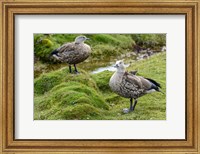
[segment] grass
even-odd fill
[[[163,47],[165,40],[165,35],[161,34],[150,34],[152,35],[144,34],[113,34],[84,34],[86,36],[90,38],[90,40],[86,41],[87,44],[91,46],[92,50],[91,57],[93,58],[97,58],[102,59],[108,56],[115,56],[120,54],[129,52],[134,50],[134,45],[141,42],[143,40],[142,44],[145,44],[147,48],[150,40],[150,42],[156,42],[158,47],[160,43]],[[41,61],[46,62],[53,62],[53,63],[57,62],[54,58],[50,57],[50,53],[55,49],[68,42],[73,42],[76,37],[83,34],[46,34],[47,35],[41,34],[34,34],[34,53],[35,57]]]
[[[129,99],[124,98],[116,94],[111,91],[108,84],[113,72],[105,71],[101,73],[95,74],[89,74],[83,70],[81,70],[81,74],[76,75],[74,74],[69,74],[68,69],[64,67],[62,69],[43,74],[36,78],[34,82],[34,91],[35,95],[34,100],[34,119],[59,120],[81,119],[90,120],[102,120],[100,119],[109,120],[166,120],[166,96],[161,93],[157,92],[146,95],[138,99],[138,103],[133,113],[126,114],[122,114],[122,108],[129,108]],[[151,78],[155,80],[161,84],[163,93],[167,92],[166,91],[166,53],[160,53],[153,56],[146,60],[137,61],[132,63],[128,69],[129,70],[138,70],[138,75]]]
[[[59,70],[48,73],[42,75],[34,81],[34,95],[35,93],[34,102],[34,119],[47,119],[51,120],[56,119],[90,119],[94,116],[98,116],[106,110],[110,109],[107,103],[106,103],[95,82],[87,73],[82,70],[80,75],[72,74],[68,73],[68,68],[64,68]],[[88,109],[88,111],[85,110]]]
[[[104,118],[108,120],[112,119],[115,120],[115,119],[120,120],[132,120],[130,119],[139,120],[162,120],[166,119],[166,97],[164,94],[157,92],[149,94],[146,95],[138,99],[138,102],[134,112],[128,114],[124,114],[121,112],[123,108],[128,108],[129,106],[129,99],[121,97],[114,93],[110,91],[108,84],[108,80],[110,77],[112,73],[108,72],[109,71],[105,71],[99,74],[95,74],[93,77],[95,80],[101,91],[104,96],[105,100],[109,105],[110,106],[110,110],[109,115],[105,116]],[[134,70],[138,70],[138,75],[154,79],[155,80],[161,84],[163,93],[166,93],[166,53],[160,53],[146,60],[139,61],[132,63],[130,67],[128,69],[129,71]]]
[[[66,64],[61,63],[51,56],[50,57],[50,53],[55,49],[68,42],[73,42],[76,37],[80,35],[84,35],[90,38],[90,40],[87,40],[86,43],[91,46],[92,51],[90,57],[85,61],[83,65],[82,64],[78,66],[87,71],[92,71],[98,67],[102,67],[106,65],[110,62],[110,59],[114,59],[121,56],[126,54],[133,53],[135,44],[141,44],[140,46],[145,48],[149,47],[152,49],[161,47],[161,45],[164,46],[166,41],[165,34],[34,34],[34,78],[40,77],[40,74],[46,73],[51,71],[56,70],[66,65]],[[152,46],[152,42],[157,43],[156,46],[151,47]],[[89,64],[93,63],[93,65]]]
[[[103,57],[113,55],[111,56],[121,53],[132,50],[133,44],[135,44],[134,40],[132,39],[131,35],[120,35],[100,34],[91,35],[85,35],[91,39],[92,40],[87,41],[86,43],[90,45],[92,49],[91,57]],[[49,56],[52,51],[57,48],[63,44],[67,42],[73,42],[75,38],[82,34],[53,34],[47,35],[39,34],[35,34],[34,37],[34,52],[36,57],[40,60],[46,62],[56,62],[55,59],[54,59]]]

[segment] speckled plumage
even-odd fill
[[[72,72],[71,67],[72,63],[74,66],[76,74],[78,71],[76,67],[76,64],[80,63],[87,59],[89,56],[91,52],[91,50],[90,46],[84,43],[84,41],[90,39],[84,36],[79,36],[77,37],[76,37],[75,41],[70,43],[63,44],[62,46],[58,48],[53,51],[52,51],[51,55],[58,60],[65,63],[69,64],[69,69],[70,73]]]
[[[58,58],[60,61],[65,62],[69,64],[77,64],[84,61],[85,60],[89,57],[91,50],[90,46],[84,43],[77,43],[73,42],[71,43],[67,43],[63,45],[57,49],[58,53],[57,54]]]
[[[133,111],[135,107],[137,102],[137,98],[138,98],[146,94],[154,91],[158,91],[161,92],[159,88],[161,87],[160,84],[153,80],[148,78],[145,78],[141,76],[137,76],[136,73],[138,72],[131,72],[129,73],[125,71],[125,69],[123,61],[117,61],[115,66],[117,69],[117,71],[113,74],[111,78],[110,77],[109,85],[112,91],[123,97],[128,98],[130,98],[130,102],[131,102],[129,111]],[[134,97],[135,101],[134,106],[132,106],[132,100]],[[127,110],[126,111],[127,113]]]
[[[146,79],[140,76],[137,76],[127,72],[115,72],[115,74],[111,77],[110,82],[109,84],[112,90],[113,91],[121,96],[128,98],[135,98],[135,99],[140,97],[144,95],[149,91],[151,87],[151,83]]]

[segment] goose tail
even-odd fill
[[[57,55],[58,53],[57,49],[53,50],[50,54],[50,56],[53,56],[54,54]]]
[[[49,55],[49,58],[53,56],[55,59],[60,60],[57,49],[53,50]]]
[[[148,78],[144,78],[150,81],[152,83],[157,87],[161,88],[161,85],[157,82],[155,80]]]
[[[158,92],[161,92],[164,96],[165,94],[165,93],[159,89],[158,88]]]
[[[166,94],[162,91],[161,91],[160,87],[161,89],[161,85],[157,82],[155,80],[148,78],[145,79],[149,80],[152,84],[151,90],[152,89],[153,89],[159,92],[160,92],[165,95]]]

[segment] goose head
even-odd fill
[[[75,43],[78,44],[82,43],[87,40],[88,40],[90,39],[85,36],[79,36],[75,38]]]
[[[125,72],[125,66],[123,60],[120,60],[115,62],[117,63],[113,66],[117,69],[117,72]]]

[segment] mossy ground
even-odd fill
[[[95,74],[89,74],[82,70],[80,74],[70,74],[68,71],[68,67],[64,67],[64,68],[54,71],[48,73],[44,73],[34,80],[34,119],[36,120],[40,119],[53,120],[67,120],[74,119],[97,120],[102,120],[100,119],[109,120],[162,120],[166,119],[166,97],[164,94],[157,92],[146,95],[138,99],[138,103],[133,113],[123,114],[121,109],[129,107],[129,99],[123,98],[116,94],[111,91],[108,84],[111,76],[114,72],[105,71],[101,73]],[[128,70],[138,70],[138,75],[154,79],[161,84],[163,93],[167,92],[166,91],[166,53],[164,52],[155,55],[146,60],[136,61],[131,64]]]
[[[84,34],[86,36],[91,39],[86,41],[87,44],[91,46],[92,50],[91,57],[100,59],[104,58],[108,56],[114,56],[133,51],[134,47],[137,43],[141,44],[141,46],[146,48],[151,47],[153,45],[159,47],[163,46],[165,42],[165,34]],[[48,57],[52,51],[65,43],[69,42],[73,42],[76,37],[83,34],[51,34],[46,35],[42,34],[34,34],[34,54],[38,59],[43,61],[44,62],[55,62],[53,58]]]
[[[79,66],[84,70],[91,71],[96,68],[106,66],[110,61],[110,59],[114,59],[121,56],[134,51],[134,47],[136,44],[140,44],[140,46],[146,48],[151,47],[151,49],[155,48],[159,48],[165,45],[165,34],[83,34],[86,36],[91,39],[84,42],[91,46],[92,52],[90,57]],[[53,50],[59,47],[63,44],[67,42],[73,42],[76,37],[82,34],[34,34],[34,59],[35,57],[34,66],[34,78],[39,77],[40,74],[49,72],[53,70],[56,70],[65,66],[67,64],[63,64],[53,58],[50,54]],[[93,63],[93,65],[90,64]],[[153,48],[152,46],[153,43]]]
[[[90,38],[90,40],[86,41],[87,44],[91,46],[92,50],[91,57],[94,58],[103,58],[106,56],[110,56],[110,55],[114,56],[128,51],[132,51],[133,47],[135,43],[131,36],[132,35],[126,34],[128,35],[120,35],[100,34],[88,34],[84,36],[86,36]],[[82,34],[51,34],[47,35],[39,34],[35,34],[34,37],[34,53],[37,58],[45,62],[55,62],[55,60],[54,59],[49,57],[50,53],[55,49],[67,42],[73,42],[75,38]]]

